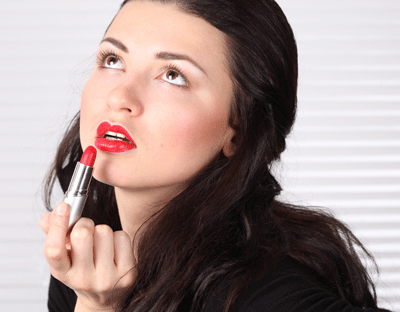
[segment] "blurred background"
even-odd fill
[[[294,30],[298,42],[300,71],[298,118],[281,163],[276,165],[276,173],[284,188],[281,199],[296,203],[330,208],[337,217],[346,222],[376,258],[380,271],[379,276],[372,271],[380,304],[395,311],[400,311],[400,1],[394,0],[278,0]],[[119,8],[120,0],[74,0],[64,1],[42,0],[0,0],[0,158],[0,196],[2,204],[0,211],[0,310],[9,312],[18,311],[45,311],[49,273],[42,251],[44,237],[38,225],[39,218],[45,211],[41,197],[42,181],[55,154],[56,147],[72,116],[79,110],[80,94],[94,64],[96,50],[106,28]],[[60,191],[55,201],[63,198]]]

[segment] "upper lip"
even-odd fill
[[[100,137],[104,137],[107,132],[113,132],[117,134],[121,134],[126,137],[126,139],[130,141],[133,145],[136,145],[134,141],[129,133],[123,126],[119,125],[111,125],[110,123],[106,122],[101,122],[97,129],[97,136]]]

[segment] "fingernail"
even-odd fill
[[[65,216],[67,213],[67,207],[64,205],[60,205],[56,207],[56,214],[60,216]]]

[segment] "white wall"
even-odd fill
[[[394,0],[279,0],[297,35],[299,48],[300,74],[299,107],[298,120],[281,164],[278,168],[280,178],[285,189],[283,198],[300,203],[330,207],[342,219],[346,221],[376,257],[381,268],[378,295],[383,305],[394,310],[400,310],[400,1]],[[40,185],[54,154],[56,145],[69,119],[79,108],[79,94],[94,62],[93,56],[105,29],[118,9],[120,1],[104,0],[74,0],[64,1],[42,0],[1,0],[0,7],[0,129],[2,133],[0,140],[0,195],[3,206],[0,210],[0,311],[44,311],[49,273],[42,253],[43,237],[37,222],[44,211],[40,196]]]

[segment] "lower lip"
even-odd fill
[[[128,143],[124,141],[114,140],[108,140],[104,138],[97,138],[94,143],[95,147],[99,150],[110,153],[121,153],[126,152],[135,148],[136,148],[136,146],[132,144]]]

